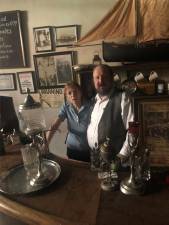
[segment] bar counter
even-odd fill
[[[97,173],[91,172],[89,164],[72,160],[65,159],[49,154],[47,157],[54,160],[60,164],[61,168],[61,173],[59,178],[50,186],[38,192],[26,195],[9,196],[9,195],[0,194],[0,225],[26,225],[30,224],[37,225],[113,225],[128,225],[169,225],[169,220],[168,208],[169,204],[169,185],[165,184],[162,179],[157,179],[150,183],[144,196],[125,195],[119,191],[106,192],[100,189],[100,182],[97,177]],[[19,146],[10,147],[4,156],[0,156],[0,171],[2,172],[18,164],[22,163]],[[121,177],[128,176],[124,172]]]

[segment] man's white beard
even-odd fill
[[[104,89],[100,88],[97,90],[97,93],[101,96],[105,96],[109,94],[111,89],[106,89],[102,88]]]

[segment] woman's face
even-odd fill
[[[76,88],[70,88],[68,87],[66,91],[66,98],[70,103],[75,104],[81,102],[81,98],[82,96],[81,91]]]

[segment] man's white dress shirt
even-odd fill
[[[98,146],[98,126],[104,110],[109,101],[109,96],[106,96],[102,99],[100,98],[98,94],[97,94],[95,98],[96,98],[96,102],[91,115],[91,120],[87,130],[87,135],[88,143],[91,149],[92,149],[97,146]],[[133,121],[133,115],[131,103],[130,99],[128,97],[125,92],[122,93],[121,106],[121,114],[124,125],[125,128],[128,129],[128,125],[129,121]],[[122,155],[127,156],[129,152],[128,151],[128,135],[126,135],[126,139],[124,143],[122,148],[119,153]],[[113,123],[112,126],[113,128]]]

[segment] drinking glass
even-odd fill
[[[39,169],[39,164],[40,162],[38,149],[33,146],[32,146],[28,144],[27,144],[22,147],[21,146],[21,150],[23,161],[24,166],[26,173],[27,179],[30,180],[31,180],[37,176]]]

